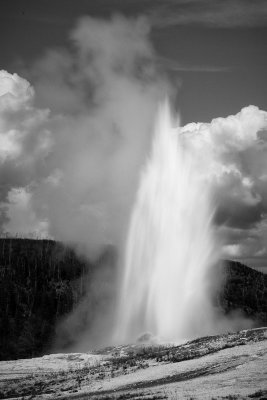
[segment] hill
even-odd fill
[[[51,346],[55,330],[55,326],[58,319],[72,310],[84,294],[84,276],[90,268],[90,264],[78,259],[74,252],[60,244],[50,240],[10,239],[0,239],[0,359],[9,359],[35,356],[43,353]]]
[[[235,261],[227,261],[225,264],[225,283],[220,296],[220,303],[226,314],[234,310],[241,310],[244,314],[246,316],[255,320],[256,325],[267,326],[267,275],[255,270]]]
[[[100,258],[93,263],[78,257],[74,251],[57,242],[49,240],[8,239],[0,239],[0,360],[34,357],[45,354],[52,347],[56,332],[55,328],[61,319],[77,307],[85,297],[90,282],[95,272],[109,264],[111,271],[115,276],[116,260],[116,254],[113,248],[106,248]],[[225,268],[226,275],[225,284],[218,296],[220,305],[226,314],[235,309],[242,310],[245,315],[257,320],[257,326],[264,326],[267,322],[267,276],[261,273],[236,262],[227,261]],[[88,295],[93,297],[92,303],[100,302],[90,290]]]

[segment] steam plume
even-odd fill
[[[167,85],[156,71],[153,62],[153,50],[148,39],[149,27],[145,19],[129,20],[115,16],[110,22],[94,20],[88,17],[80,20],[71,35],[74,46],[73,54],[61,51],[48,52],[43,59],[35,64],[32,73],[35,80],[36,94],[28,82],[15,74],[1,73],[2,93],[2,109],[1,185],[4,189],[1,201],[7,201],[10,190],[21,187],[30,195],[30,205],[39,219],[47,224],[48,234],[59,240],[70,243],[78,243],[81,249],[91,256],[106,244],[119,245],[127,224],[128,214],[137,185],[139,169],[145,157],[149,144],[155,109],[162,94],[168,90]],[[51,112],[37,108],[35,104],[44,105],[51,107]]]

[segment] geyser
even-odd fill
[[[216,323],[211,297],[210,269],[219,262],[219,249],[213,224],[214,205],[206,173],[208,169],[208,159],[192,136],[185,134],[175,126],[167,100],[160,108],[155,127],[154,139],[150,156],[143,171],[137,196],[131,218],[126,248],[125,261],[119,296],[118,318],[115,337],[117,342],[133,341],[142,333],[149,332],[163,340],[172,341],[195,336],[213,331]]]

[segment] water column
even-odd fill
[[[131,218],[126,248],[123,272],[119,294],[118,317],[115,337],[118,342],[132,342],[142,333],[149,332],[162,340],[173,341],[196,336],[209,332],[214,323],[209,272],[218,260],[217,245],[212,222],[214,209],[208,183],[203,172],[208,171],[208,166],[203,165],[203,155],[198,157],[199,153],[194,143],[194,138],[185,136],[175,127],[168,102],[166,102],[160,107],[155,126],[155,133],[150,156],[142,173],[139,187]]]

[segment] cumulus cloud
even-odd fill
[[[242,109],[238,114],[222,118],[217,118],[208,123],[191,123],[182,128],[182,132],[188,137],[192,139],[197,150],[203,153],[203,172],[211,184],[217,207],[216,220],[225,243],[224,251],[226,257],[244,259],[253,256],[257,257],[266,253],[265,246],[266,241],[265,226],[267,218],[266,174],[267,168],[267,113],[254,106],[249,106]]]
[[[8,204],[6,207],[6,212],[8,223],[8,234],[14,236],[23,237],[46,238],[48,230],[47,221],[40,221],[35,214],[31,205],[32,197],[31,192],[26,190],[28,188],[12,188],[8,193],[7,200]]]
[[[1,200],[5,199],[9,190],[13,187],[20,186],[24,187],[33,181],[38,174],[41,165],[49,152],[50,146],[50,133],[47,129],[49,114],[49,110],[40,110],[34,107],[34,90],[27,81],[16,74],[10,74],[5,71],[0,71],[0,176]]]

